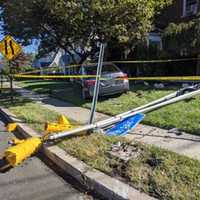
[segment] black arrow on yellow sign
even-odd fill
[[[11,36],[7,35],[0,43],[0,51],[3,55],[5,57],[9,60],[13,60],[15,58],[21,53],[22,49],[21,45],[16,42]]]

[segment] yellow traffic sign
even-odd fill
[[[21,53],[22,49],[21,45],[16,42],[10,35],[7,35],[0,43],[0,51],[4,57],[5,57],[9,60],[13,60],[15,58]]]

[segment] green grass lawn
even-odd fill
[[[196,97],[196,99],[189,101],[180,102],[166,107],[153,112],[148,114],[147,115],[142,123],[146,124],[168,129],[176,127],[181,130],[185,131],[189,133],[200,135],[200,97]],[[156,89],[151,87],[137,86],[132,85],[130,90],[128,93],[100,99],[97,106],[97,111],[107,114],[113,115],[121,113],[154,100],[172,92],[177,89],[167,88],[169,89]],[[75,84],[70,83],[62,81],[38,81],[25,81],[18,83],[24,87],[36,91],[40,93],[46,93],[50,94],[55,97],[63,100],[71,102],[79,106],[90,108],[92,102],[82,100],[81,95],[80,87]]]
[[[112,145],[120,141],[127,144],[129,143],[120,137],[110,137],[99,134],[94,134],[85,136],[66,139],[59,143],[60,148],[61,147],[71,155],[76,157],[96,169],[98,169],[106,173],[111,176],[117,177],[121,176],[122,180],[125,181],[136,188],[162,200],[200,200],[200,163],[199,161],[182,156],[175,153],[151,146],[145,145],[139,143],[131,144],[134,146],[135,152],[139,152],[138,156],[126,163],[122,162],[120,159],[114,158],[108,155],[108,151],[111,149]],[[49,110],[34,102],[32,102],[17,95],[15,95],[14,103],[10,102],[9,92],[4,91],[0,96],[0,105],[7,108],[34,129],[42,132],[45,121],[54,121],[58,118],[58,113]]]
[[[55,122],[60,114],[51,111],[45,108],[39,104],[33,102],[27,99],[22,98],[22,97],[15,93],[15,95],[13,103],[11,102],[9,93],[5,91],[1,94],[0,95],[0,106],[7,108],[25,123],[26,123],[37,131],[41,133],[45,132],[44,131],[44,126],[46,122]]]

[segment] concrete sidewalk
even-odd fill
[[[179,136],[174,133],[169,133],[169,131],[155,127],[139,124],[127,137],[130,139],[142,142],[160,147],[166,149],[170,150],[175,152],[195,159],[200,160],[200,137],[191,134],[183,133]],[[16,91],[23,96],[31,99],[39,103],[43,106],[49,109],[60,113],[65,115],[70,119],[78,122],[85,125],[88,121],[90,113],[90,110],[80,107],[78,107],[72,104],[44,95],[37,94],[34,92],[15,86]],[[100,113],[96,113],[96,121],[108,118],[110,116]]]

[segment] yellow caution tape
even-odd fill
[[[138,81],[136,80],[147,81],[169,81],[167,80],[174,81],[180,81],[178,80],[183,81],[183,80],[190,81],[200,81],[200,76],[172,76],[168,77],[130,77],[126,78],[129,80],[133,80]]]
[[[79,78],[94,78],[97,76],[93,75],[34,75],[33,73],[47,72],[53,70],[59,69],[59,67],[51,67],[53,68],[48,68],[40,70],[36,70],[34,71],[17,74],[14,74],[13,77],[18,78],[22,78],[41,79],[69,79],[73,78],[74,79]],[[187,61],[191,61],[200,60],[200,58],[184,58],[182,59],[177,59],[157,60],[145,60],[125,61],[108,61],[109,64],[109,62],[126,64],[133,63],[157,63],[174,62]],[[186,76],[178,77],[180,76],[176,76],[172,77],[129,77],[125,79],[132,80],[147,80],[145,81],[152,80],[175,80],[200,80],[200,77],[198,76]],[[73,64],[75,65],[71,65],[64,67],[70,69],[70,68],[79,67],[82,65],[78,64]],[[97,64],[98,63],[87,63],[86,65],[91,67]],[[105,78],[101,78],[101,80],[105,80]]]
[[[76,78],[94,78],[97,76],[95,75],[28,75],[17,74],[13,75],[13,77],[18,78],[28,78],[39,79],[37,78],[41,79],[39,78],[44,79],[61,79]]]
[[[153,80],[162,81],[172,80],[173,81],[183,80],[200,81],[200,76],[174,76],[160,77],[154,76],[156,77],[133,77],[117,78],[114,79],[118,80],[133,80],[137,81],[138,80],[149,81]],[[96,76],[94,75],[23,75],[17,74],[13,76],[17,78],[24,78],[41,79],[62,79],[75,78],[73,79],[80,78],[96,78]],[[99,78],[102,80],[107,80],[107,78]]]
[[[131,61],[125,60],[108,61],[106,62],[111,63],[128,64],[137,64],[154,63],[162,63],[177,62],[194,61],[200,60],[200,58],[184,58],[182,59],[174,59],[158,60],[129,60]],[[56,67],[50,67],[48,68],[44,68],[39,70],[35,70],[27,72],[20,73],[20,75],[25,75],[30,74],[43,72],[47,72],[53,70],[59,70],[62,68]],[[71,65],[65,66],[66,69],[74,68],[79,67],[83,64],[73,64]],[[87,63],[86,66],[91,66],[97,65],[97,63]]]

